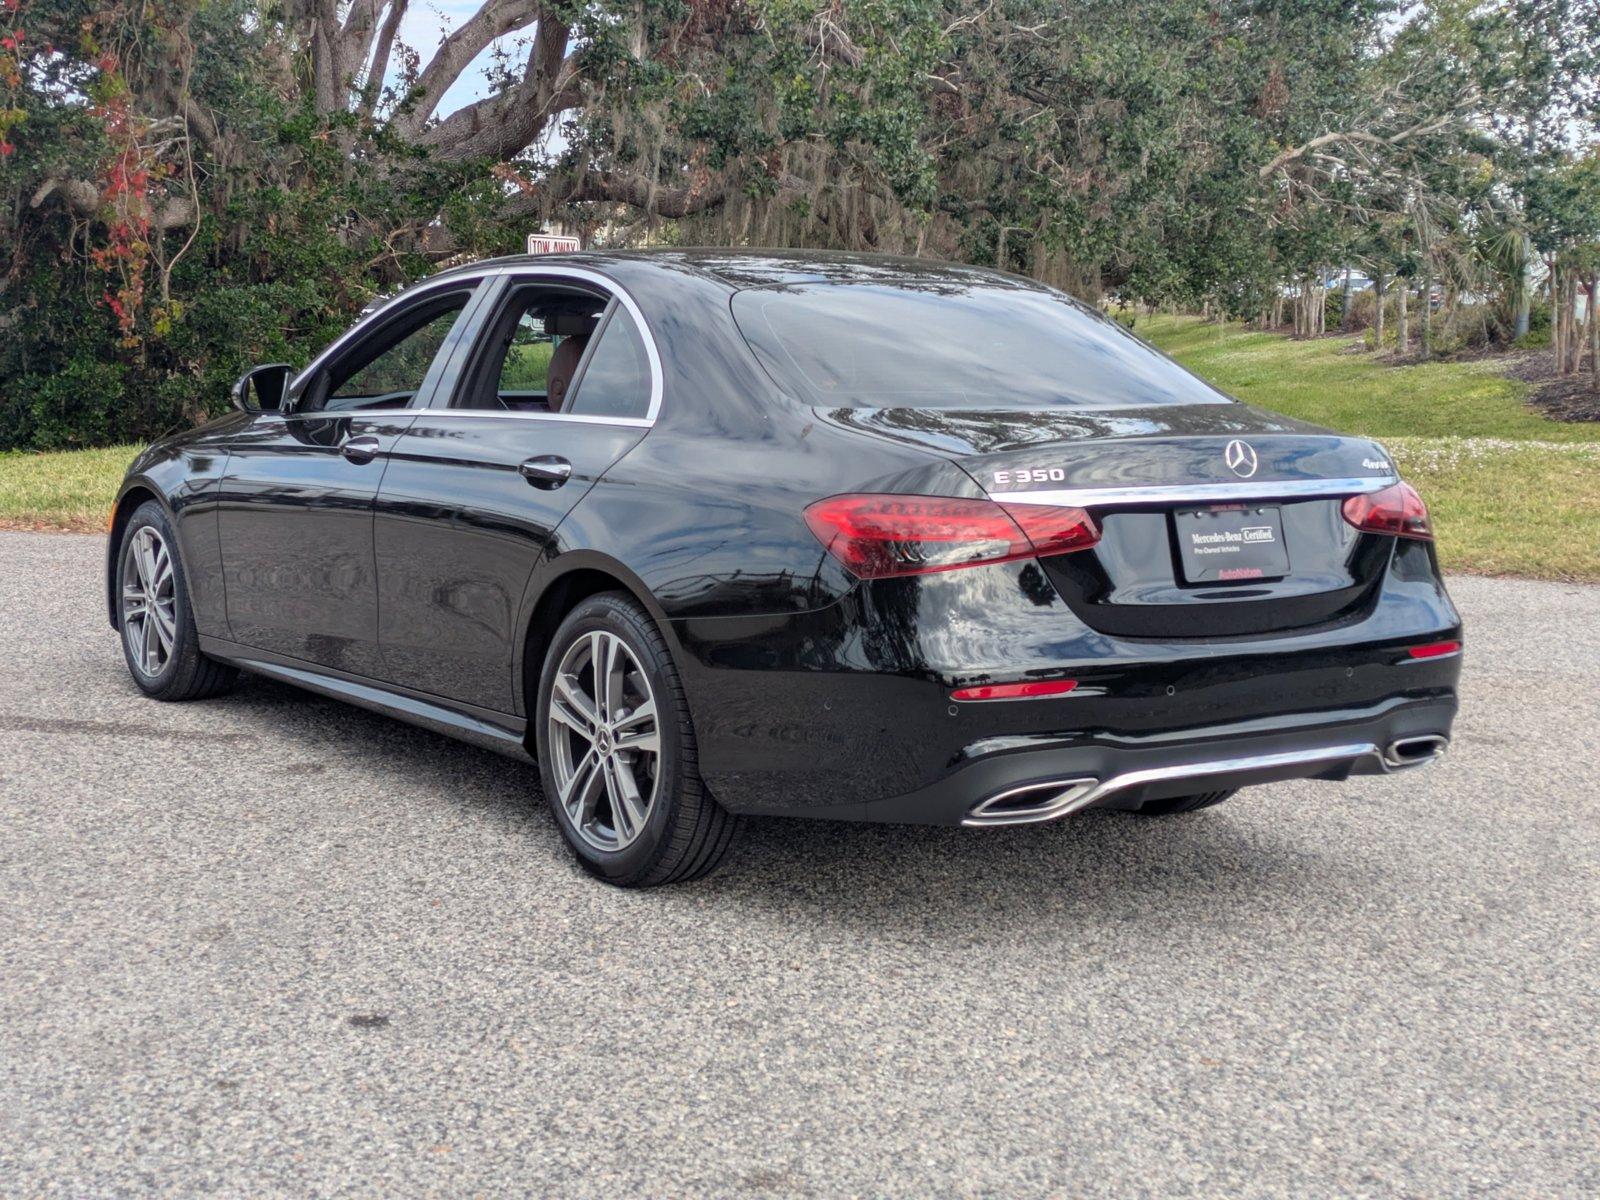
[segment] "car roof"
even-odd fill
[[[671,249],[596,251],[543,255],[511,255],[453,267],[433,278],[505,266],[580,267],[608,274],[653,269],[717,281],[732,290],[814,283],[916,282],[923,285],[944,282],[969,285],[980,281],[1002,286],[1042,287],[1034,281],[992,270],[939,260],[859,252],[787,249],[675,248]]]

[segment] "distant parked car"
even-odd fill
[[[264,365],[239,381],[234,414],[155,444],[132,463],[115,507],[106,573],[110,614],[136,685],[160,700],[215,695],[243,668],[537,762],[554,819],[582,864],[611,883],[644,886],[701,876],[723,858],[741,812],[993,827],[1047,821],[1097,805],[1158,816],[1207,808],[1252,783],[1395,772],[1430,761],[1446,747],[1455,710],[1462,630],[1438,572],[1427,509],[1380,446],[1234,403],[1102,315],[1032,281],[961,266],[868,256],[687,251],[508,258],[447,271],[393,298],[299,370]]]

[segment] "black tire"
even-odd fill
[[[237,681],[238,669],[209,658],[199,650],[198,636],[188,598],[187,583],[177,541],[165,512],[156,501],[147,501],[134,512],[123,529],[117,553],[114,582],[120,639],[126,663],[136,685],[148,696],[161,701],[185,701],[211,697],[226,691]],[[128,619],[123,594],[129,570],[138,571],[130,561],[140,541],[140,530],[150,529],[170,556],[171,581],[168,604],[173,626],[170,649],[153,668],[135,652],[141,621]]]
[[[717,868],[727,854],[741,822],[710,797],[699,775],[696,742],[681,681],[664,638],[647,613],[629,596],[614,591],[587,598],[566,616],[551,642],[540,675],[534,716],[541,778],[545,795],[563,835],[584,868],[599,878],[619,887],[648,887],[700,879]],[[621,639],[653,692],[659,750],[654,769],[654,794],[640,829],[631,842],[613,850],[591,844],[559,799],[552,736],[575,737],[577,746],[583,746],[584,734],[551,733],[550,710],[558,669],[581,640],[599,631]],[[597,792],[596,808],[613,804],[609,795]]]
[[[1134,810],[1140,815],[1149,816],[1165,816],[1192,812],[1219,804],[1236,794],[1237,789],[1224,790],[1200,793],[1188,796],[1148,801]]]

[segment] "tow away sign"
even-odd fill
[[[576,252],[581,250],[580,239],[574,236],[541,233],[527,235],[527,254],[532,255],[539,255]]]

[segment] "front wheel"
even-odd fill
[[[685,881],[707,875],[720,863],[732,842],[738,822],[708,795],[698,773],[696,745],[680,680],[662,635],[642,608],[626,595],[607,593],[584,600],[564,620],[550,645],[541,675],[536,714],[540,769],[544,792],[564,836],[586,870],[617,886],[640,887]]]
[[[163,509],[154,501],[147,501],[134,512],[125,527],[118,557],[118,619],[125,659],[135,683],[145,694],[159,700],[178,701],[205,698],[227,690],[237,678],[236,669],[206,657],[201,651],[185,584],[184,570],[170,523]]]

